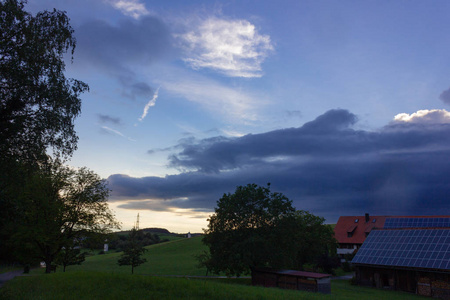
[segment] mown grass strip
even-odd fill
[[[213,279],[206,280],[182,278],[162,278],[158,277],[126,274],[117,274],[98,272],[74,272],[70,273],[57,273],[33,276],[18,277],[7,283],[0,291],[0,299],[130,299],[253,299],[369,299],[388,299],[393,300],[420,299],[425,298],[406,293],[381,290],[356,286],[352,286],[346,281],[337,280],[332,282],[332,295],[327,295],[297,291],[248,286],[248,280],[244,279],[241,284],[238,279],[233,280]]]
[[[298,299],[299,294],[294,291],[286,291],[274,289],[266,289],[262,288],[202,280],[192,280],[184,278],[162,278],[146,276],[92,272],[74,272],[72,273],[58,273],[17,278],[7,283],[0,291],[0,299],[140,299],[261,299]],[[321,299],[312,294],[303,299]]]

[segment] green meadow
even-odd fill
[[[205,268],[198,268],[198,263],[194,257],[207,248],[201,243],[201,236],[189,239],[176,239],[172,241],[162,243],[146,247],[147,250],[143,256],[148,261],[134,270],[135,274],[146,275],[176,275],[203,276],[207,273]],[[87,257],[85,262],[81,265],[69,266],[66,269],[66,273],[81,271],[97,271],[113,273],[120,273],[127,274],[131,273],[131,266],[118,266],[117,261],[122,252],[107,252],[107,254],[97,255]],[[43,269],[38,269],[31,272],[34,274],[44,272]]]
[[[64,274],[59,268],[56,273],[44,274],[44,269],[33,269],[30,276],[20,276],[6,283],[0,290],[0,299],[137,299],[141,298],[150,299],[388,299],[392,300],[401,299],[419,299],[423,298],[407,293],[387,291],[350,285],[347,280],[332,280],[332,294],[328,295],[271,288],[254,287],[250,285],[250,279],[246,278],[237,279],[191,278],[186,276],[204,276],[207,271],[203,268],[199,268],[194,256],[199,254],[206,249],[201,242],[201,236],[189,239],[180,239],[147,247],[148,251],[144,254],[148,262],[135,269],[135,274],[131,276],[131,268],[127,266],[117,266],[117,260],[121,253],[111,253],[87,257],[85,262],[79,266],[69,266]],[[182,277],[167,277],[163,275],[177,275]]]

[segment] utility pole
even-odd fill
[[[135,225],[135,229],[138,230],[139,230],[139,212],[137,215],[137,220]]]

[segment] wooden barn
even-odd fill
[[[304,291],[325,293],[327,294],[331,293],[330,274],[326,274],[309,272],[290,270],[278,270],[266,268],[254,268],[252,271],[252,285],[268,287],[276,287],[286,289],[300,290]]]
[[[370,233],[352,261],[356,272],[356,279],[358,284],[380,288],[405,291],[425,296],[435,297],[443,299],[450,299],[450,216],[441,216],[439,217],[404,217],[386,218],[383,229],[374,230]]]

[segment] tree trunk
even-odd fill
[[[134,271],[134,265],[132,263],[132,275]]]
[[[46,273],[51,273],[52,269],[51,271],[51,265],[52,261],[49,259],[47,260],[45,260],[46,268],[45,274]]]

